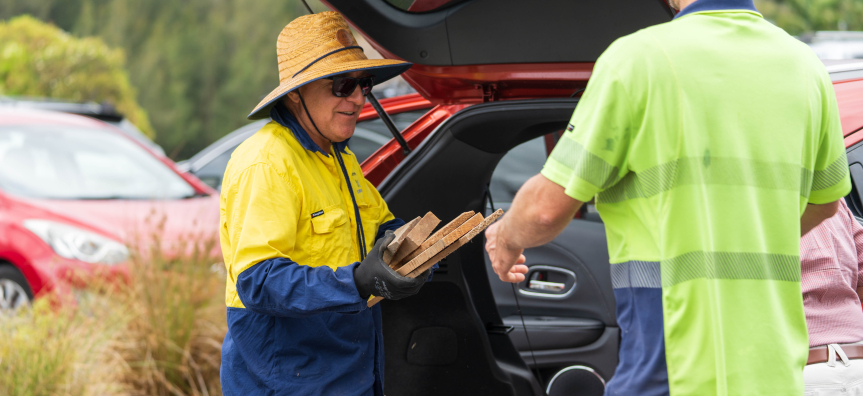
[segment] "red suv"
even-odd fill
[[[403,76],[422,96],[437,105],[402,132],[412,152],[405,156],[397,141],[390,141],[362,164],[367,178],[376,184],[392,210],[400,218],[412,218],[430,211],[446,219],[468,210],[485,211],[507,207],[519,185],[539,170],[570,119],[597,57],[617,38],[648,26],[669,21],[674,16],[664,0],[585,1],[555,0],[532,2],[520,0],[324,0],[325,4],[342,14],[383,56],[415,63]],[[598,215],[589,205],[554,242],[525,251],[530,271],[525,282],[514,286],[499,281],[492,271],[479,238],[444,260],[434,278],[414,298],[382,302],[386,361],[386,394],[601,395],[617,364],[620,330],[616,321],[604,227]],[[838,98],[854,189],[847,199],[858,217],[863,213],[863,62],[828,62]]]

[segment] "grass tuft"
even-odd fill
[[[133,255],[128,264],[129,284],[105,286],[97,281],[76,292],[76,304],[60,303],[45,297],[36,300],[32,307],[0,316],[0,395],[19,396],[139,395],[156,396],[221,396],[219,377],[221,345],[227,330],[224,302],[224,270],[212,253],[216,242],[199,236],[183,238],[195,243],[174,242],[168,250],[175,253],[165,254],[157,231],[146,254]]]

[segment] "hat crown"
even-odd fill
[[[326,11],[320,13],[305,15],[294,20],[285,27],[278,36],[277,45],[277,53],[280,83],[285,83],[310,64],[332,52],[348,47],[358,46],[345,19],[338,12]],[[358,59],[367,59],[360,49],[351,50],[359,53],[354,55]]]

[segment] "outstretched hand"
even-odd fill
[[[506,282],[517,283],[525,280],[525,275],[528,271],[528,267],[524,265],[526,258],[523,254],[523,249],[513,249],[509,247],[504,239],[499,236],[503,221],[498,221],[486,229],[485,234],[487,242],[485,248],[489,255],[494,270],[501,280]]]

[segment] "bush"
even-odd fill
[[[85,102],[109,103],[152,138],[153,132],[146,114],[135,100],[135,93],[125,69],[125,57],[122,50],[109,48],[100,38],[75,38],[52,25],[43,23],[29,16],[21,16],[4,23],[0,22],[0,95],[46,97]]]
[[[128,266],[128,282],[104,284],[98,280],[76,293],[76,303],[70,304],[44,297],[36,300],[32,307],[7,316],[0,314],[0,389],[0,395],[18,396],[127,395],[182,396],[221,396],[219,377],[221,345],[227,330],[224,301],[224,273],[220,264],[212,264],[215,240],[204,238],[189,239],[202,242],[174,246],[169,250],[185,252],[174,257],[163,255],[158,237],[145,254],[134,255]]]

